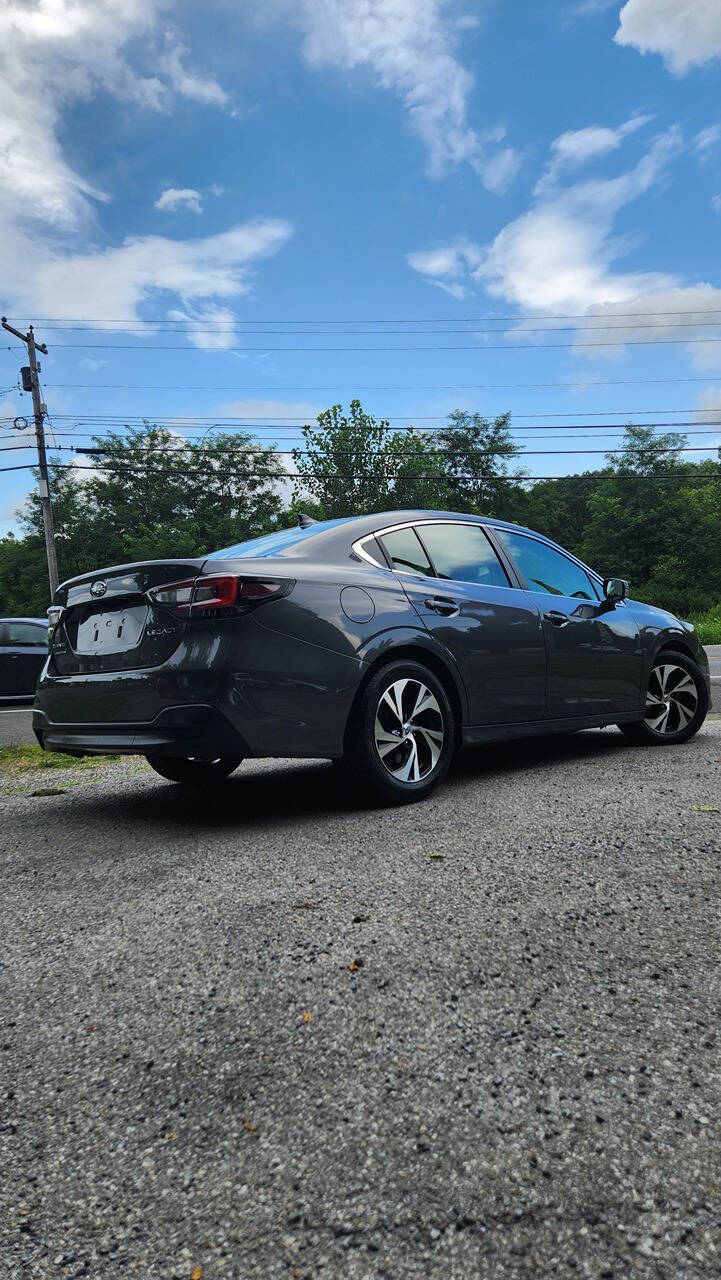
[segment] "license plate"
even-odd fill
[[[118,609],[108,612],[93,614],[78,626],[76,645],[76,652],[86,654],[122,652],[136,647],[141,639],[148,611],[146,606],[136,606],[124,610]]]

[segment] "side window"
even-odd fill
[[[433,569],[423,548],[413,528],[407,527],[384,534],[378,538],[390,560],[394,569],[423,576],[429,576],[433,575]]]
[[[11,646],[34,646],[43,647],[47,645],[47,632],[44,627],[30,623],[9,621],[7,625],[7,636],[6,643]]]
[[[596,601],[598,597],[594,590],[590,579],[583,569],[563,554],[533,538],[496,527],[494,531],[515,562],[531,590],[568,597]]]
[[[480,526],[448,523],[438,523],[419,526],[419,535],[433,562],[438,577],[458,580],[477,584],[509,588],[509,580],[491,544]]]

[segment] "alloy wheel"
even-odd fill
[[[646,702],[645,723],[655,734],[670,735],[675,734],[684,729],[696,713],[699,697],[695,682],[685,669],[673,663],[660,661],[652,670],[650,678]]]
[[[382,693],[377,704],[374,735],[377,754],[388,773],[398,781],[416,783],[426,780],[436,767],[442,753],[445,739],[445,726],[440,706],[433,692],[419,679],[407,678],[394,681]]]

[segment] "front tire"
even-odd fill
[[[436,675],[421,663],[400,660],[389,664],[373,675],[365,690],[349,727],[342,767],[347,779],[381,802],[397,804],[418,801],[429,795],[446,775],[455,751],[456,727],[454,712],[446,690]]]
[[[209,786],[224,780],[241,764],[243,757],[220,757],[212,761],[152,754],[146,756],[147,761],[160,776],[172,782],[194,786]]]
[[[650,674],[646,696],[646,711],[644,720],[618,725],[624,735],[635,743],[653,745],[679,744],[691,739],[702,725],[708,710],[708,693],[702,672],[693,660],[681,652],[663,651],[655,660]]]

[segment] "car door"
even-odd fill
[[[392,569],[399,573],[405,591],[428,630],[452,654],[462,674],[468,695],[471,726],[540,720],[544,716],[546,653],[540,611],[530,594],[515,583],[480,524],[470,522],[420,521],[381,532],[377,537]]]
[[[8,620],[5,624],[5,644],[2,651],[2,662],[7,671],[7,688],[4,696],[30,696],[34,694],[37,681],[47,657],[47,628],[42,623],[20,620]]]
[[[547,717],[551,719],[604,715],[638,709],[641,695],[642,658],[639,628],[624,601],[614,602],[602,599],[600,590],[582,566],[570,556],[533,535],[496,527],[491,531],[510,556],[542,615],[547,649]]]

